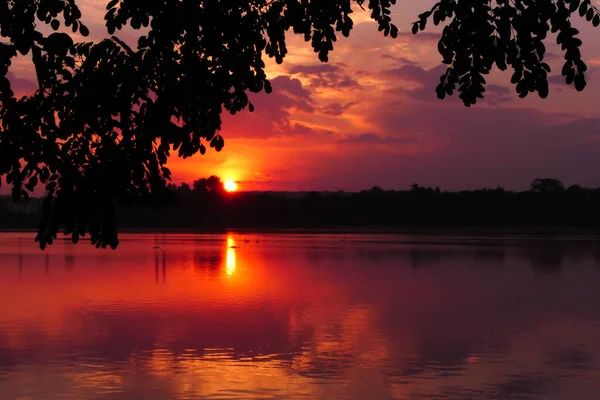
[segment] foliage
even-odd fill
[[[533,180],[530,186],[531,190],[533,191],[545,193],[554,192],[559,192],[565,190],[564,186],[560,180],[553,178],[547,178],[539,179],[539,178]],[[571,190],[576,190],[575,188]]]
[[[537,92],[542,99],[548,96],[548,75],[551,71],[550,67],[544,60],[546,51],[545,42],[549,33],[557,33],[556,40],[564,52],[565,61],[561,72],[568,85],[573,84],[579,92],[586,86],[585,75],[587,67],[581,57],[580,47],[582,42],[577,36],[579,32],[572,24],[571,19],[574,14],[584,18],[596,27],[600,24],[600,16],[597,8],[588,0],[474,0],[470,1],[452,0],[440,0],[429,10],[419,15],[419,20],[413,23],[412,33],[424,30],[430,19],[435,26],[449,19],[437,47],[444,63],[449,65],[435,91],[440,99],[452,94],[458,85],[459,96],[467,106],[474,104],[485,92],[485,75],[489,73],[494,65],[501,70],[511,67],[514,72],[510,81],[515,85],[519,97],[525,97],[531,92]]]
[[[0,4],[0,89],[0,175],[11,186],[14,199],[27,198],[39,184],[45,187],[44,215],[36,238],[42,248],[51,243],[62,225],[75,242],[87,232],[97,247],[118,246],[114,207],[132,205],[159,206],[169,199],[166,183],[171,177],[165,163],[173,150],[183,158],[207,151],[207,146],[221,151],[225,142],[220,133],[222,111],[234,114],[246,108],[253,110],[247,94],[272,91],[265,73],[264,54],[281,63],[287,54],[286,32],[302,35],[324,63],[339,35],[348,36],[352,28],[352,4],[367,8],[385,36],[397,37],[399,29],[391,23],[390,13],[395,0],[227,0],[108,0],[105,24],[109,36],[128,25],[141,33],[137,45],[133,49],[115,35],[99,42],[76,42],[64,29],[85,37],[90,34],[75,0],[8,0]],[[514,70],[513,80],[521,97],[534,90],[546,97],[548,65],[544,61],[544,41],[548,31],[558,32],[558,41],[567,53],[563,76],[579,90],[585,86],[585,67],[578,49],[581,43],[569,19],[575,10],[597,26],[600,18],[588,0],[441,1],[430,11],[421,15],[413,30],[424,29],[430,16],[435,24],[448,20],[440,41],[440,51],[449,68],[438,89],[439,98],[452,93],[458,83],[461,100],[468,106],[484,95],[484,77],[495,63],[502,70],[509,64]],[[30,96],[16,99],[7,78],[8,69],[17,54],[32,56],[40,89]]]

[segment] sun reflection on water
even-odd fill
[[[232,276],[236,269],[236,259],[235,248],[232,246],[235,246],[235,240],[230,236],[227,240],[226,266],[226,272],[227,276]]]

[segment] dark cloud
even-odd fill
[[[564,58],[560,55],[552,52],[546,52],[544,56],[545,60],[550,61],[555,60],[562,59]]]
[[[398,32],[398,38],[410,41],[412,42],[437,44],[440,39],[442,33],[426,32],[420,32],[415,35],[410,32]]]
[[[419,83],[422,84],[429,83],[431,80],[431,72],[424,69],[419,66],[414,64],[409,65],[404,65],[400,67],[383,70],[381,74],[383,77],[391,79],[401,79]]]
[[[441,65],[431,70],[427,70],[415,64],[410,64],[395,68],[382,70],[381,75],[386,78],[393,79],[400,79],[422,84],[431,83],[433,72],[439,76],[445,71],[446,67]]]
[[[401,144],[414,143],[417,141],[413,138],[407,137],[397,137],[383,136],[373,133],[368,132],[362,134],[350,136],[346,138],[339,141],[340,143],[353,144]]]
[[[550,75],[552,76],[548,76],[547,80],[550,84],[554,84],[568,86],[566,83],[565,78],[564,76],[560,75]]]
[[[333,132],[323,129],[319,129],[310,127],[301,123],[292,123],[288,129],[282,134],[287,135],[303,136],[316,135],[331,135]]]
[[[340,67],[334,64],[322,63],[323,64],[311,65],[294,65],[289,68],[288,71],[291,74],[296,74],[307,75],[329,73],[335,73],[340,71]]]
[[[407,96],[415,100],[427,102],[432,101],[438,101],[435,89],[439,82],[441,76],[445,73],[447,66],[443,64],[428,70],[421,67],[415,64],[409,64],[394,68],[384,70],[380,73],[386,79],[407,81],[419,85],[419,88],[408,88],[400,87],[400,91],[404,92]],[[507,87],[495,84],[487,84],[485,94],[486,100],[493,104],[503,103],[512,100],[511,90]],[[444,100],[449,103],[455,102],[459,102],[456,95]]]
[[[338,116],[342,115],[349,109],[354,106],[358,104],[358,102],[348,102],[343,104],[339,103],[332,103],[322,108],[321,111],[324,114],[332,116]]]
[[[405,57],[400,56],[396,56],[388,54],[383,54],[382,53],[381,58],[395,61],[401,64],[416,65],[417,63]]]
[[[305,99],[310,99],[311,95],[310,91],[304,88],[301,82],[297,79],[293,79],[286,76],[280,76],[275,78],[271,81],[273,88],[279,91],[286,92],[289,94]]]
[[[511,91],[511,90],[507,87],[494,84],[487,84],[486,87],[486,93],[492,93],[500,95],[506,95],[512,92]]]
[[[558,86],[558,88],[570,88],[574,91],[574,86],[566,83],[566,78],[560,74],[556,74],[548,76],[547,80],[549,84]],[[595,83],[598,72],[600,68],[591,66],[593,67],[588,67],[585,76],[588,86],[593,83]]]
[[[288,72],[292,75],[298,75],[309,79],[311,88],[321,88],[356,89],[360,88],[360,83],[351,76],[346,73],[347,65],[340,63],[332,64],[304,65],[294,65],[289,68]]]

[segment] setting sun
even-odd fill
[[[238,186],[237,186],[236,182],[235,182],[231,180],[228,180],[224,182],[224,186],[225,190],[229,192],[233,192],[237,190]]]

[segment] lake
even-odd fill
[[[118,250],[97,250],[88,244],[73,245],[62,239],[41,253],[30,234],[0,234],[0,400],[124,399],[345,399],[368,400],[407,399],[442,400],[558,399],[597,400],[600,396],[600,242],[590,238],[567,238],[374,235],[243,234],[209,235],[175,234],[123,235]]]

